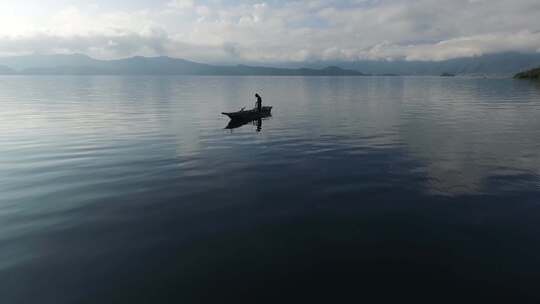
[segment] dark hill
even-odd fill
[[[522,72],[519,73],[514,76],[514,78],[519,79],[533,79],[537,80],[540,79],[540,68],[536,68],[534,69]]]

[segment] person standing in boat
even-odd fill
[[[255,96],[257,100],[256,101],[256,107],[258,112],[262,112],[262,100],[261,96],[257,93],[256,92]]]

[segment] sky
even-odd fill
[[[333,61],[376,60],[414,60],[433,61],[511,51],[528,52],[540,52],[540,0],[534,0],[317,0],[295,1],[271,0],[249,1],[225,0],[1,0],[0,5],[0,56],[27,54],[81,53],[100,59],[113,59],[134,56],[168,56],[212,63]]]

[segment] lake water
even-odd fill
[[[540,83],[502,79],[416,77],[132,77],[13,76],[0,78],[0,303],[185,303],[284,302],[307,303],[317,299],[340,304],[347,299],[414,300],[434,302],[507,300],[511,302],[539,301],[540,263]],[[261,93],[264,104],[274,106],[273,117],[230,130],[225,128],[229,119],[219,113],[253,106],[255,92]]]

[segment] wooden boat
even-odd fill
[[[232,120],[253,120],[270,116],[271,114],[272,107],[270,106],[263,106],[260,112],[256,109],[246,110],[243,109],[239,111],[235,112],[222,112],[222,114],[227,116]]]

